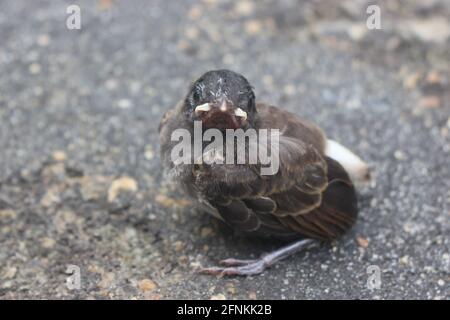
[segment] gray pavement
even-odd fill
[[[367,1],[180,1],[73,1],[81,7],[81,30],[68,30],[65,26],[67,1],[1,1],[0,11],[0,299],[34,298],[157,299],[181,298],[196,299],[348,299],[450,299],[450,3],[446,1],[380,1],[382,30],[366,29]],[[157,125],[163,113],[183,97],[190,82],[208,69],[229,68],[244,74],[255,87],[257,98],[295,112],[321,125],[329,136],[345,144],[368,161],[373,169],[373,182],[358,188],[360,215],[357,225],[341,241],[290,258],[257,277],[219,278],[196,274],[196,267],[214,265],[221,259],[229,257],[255,257],[277,246],[273,243],[237,238],[231,231],[210,217],[194,209],[188,199],[162,177],[158,149]],[[80,267],[81,287],[72,291],[66,286],[68,264]],[[381,271],[378,288],[368,286],[370,265]]]

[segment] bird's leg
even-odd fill
[[[203,268],[198,271],[202,273],[217,275],[253,275],[261,273],[267,268],[273,265],[277,262],[291,255],[301,251],[313,244],[318,243],[316,240],[308,239],[303,239],[269,253],[264,255],[260,259],[248,260],[242,260],[231,258],[223,260],[220,263],[226,266],[224,267],[215,267]]]

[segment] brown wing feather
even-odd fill
[[[293,113],[262,103],[258,103],[256,106],[260,121],[260,128],[279,129],[283,136],[299,139],[306,144],[314,146],[314,148],[320,152],[324,151],[326,140],[324,132],[317,126]]]
[[[355,190],[348,175],[340,164],[323,154],[325,137],[320,129],[295,115],[275,108],[259,104],[258,109],[262,128],[277,128],[281,131],[280,142],[280,170],[277,175],[263,178],[253,171],[249,180],[242,179],[238,182],[228,179],[226,188],[220,188],[213,193],[225,194],[225,198],[231,196],[243,199],[241,205],[245,206],[247,216],[253,219],[246,219],[245,228],[239,230],[246,230],[253,234],[279,237],[279,238],[296,236],[327,240],[336,239],[351,227],[356,219],[357,213],[357,206]],[[219,211],[223,217],[230,215],[230,208],[219,207]],[[255,227],[257,223],[249,224],[248,221],[260,220],[258,226],[249,230],[249,226]],[[231,221],[232,226],[236,227],[237,221]],[[251,192],[258,189],[259,193]],[[258,188],[253,187],[258,184]]]
[[[296,215],[292,214],[286,217],[279,217],[280,221],[288,228],[292,228],[301,234],[314,238],[326,240],[336,239],[344,233],[353,225],[356,220],[357,214],[357,201],[354,187],[343,167],[331,158],[326,158],[328,166],[328,185],[322,194],[322,200],[319,206],[307,212],[300,215]],[[291,192],[287,191],[288,195]]]

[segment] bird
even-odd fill
[[[243,75],[230,70],[221,69],[206,72],[191,84],[187,93],[176,106],[165,113],[159,125],[160,151],[164,170],[195,202],[198,207],[223,221],[239,234],[251,238],[264,238],[283,242],[283,246],[256,259],[242,259],[230,258],[220,261],[221,266],[200,268],[201,273],[224,276],[246,276],[259,274],[279,261],[321,243],[333,241],[339,238],[355,224],[359,212],[354,181],[367,181],[370,177],[369,166],[359,157],[341,144],[328,138],[319,126],[297,115],[266,103],[256,102],[254,89]],[[220,152],[205,150],[206,141],[201,138],[187,139],[187,155],[174,160],[174,152],[181,139],[174,139],[174,132],[180,131],[195,136],[196,123],[202,134],[213,128],[215,139],[225,138],[229,130],[255,131],[274,130],[278,133],[277,145],[274,150],[278,152],[278,169],[271,174],[262,174],[262,162],[251,163],[247,160],[242,163],[230,162],[220,163],[230,151],[225,148]],[[197,156],[191,154],[198,139],[202,147]],[[261,147],[269,145],[258,140],[257,146]],[[227,144],[219,139],[218,146]],[[250,147],[245,145],[244,150],[249,151]],[[198,158],[211,160],[202,162]]]

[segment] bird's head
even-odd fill
[[[214,70],[206,73],[196,80],[190,89],[186,97],[185,104],[185,113],[189,120],[194,121],[202,121],[203,129],[216,128],[222,130],[228,129],[249,128],[254,127],[256,111],[255,104],[255,96],[251,86],[245,77],[235,72],[228,70]]]

